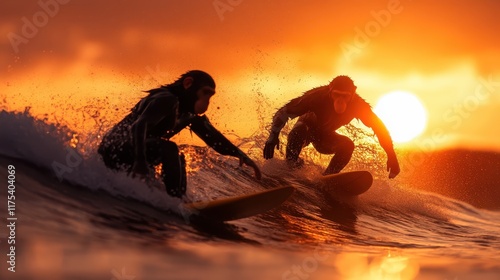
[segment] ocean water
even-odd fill
[[[3,224],[0,234],[0,279],[7,279],[266,279],[399,279],[500,279],[500,212],[478,208],[459,200],[412,188],[412,181],[390,180],[377,175],[371,190],[356,198],[338,198],[314,186],[322,171],[321,164],[308,160],[302,169],[292,172],[278,159],[263,161],[255,139],[246,139],[244,147],[262,168],[263,180],[255,180],[251,169],[238,166],[237,159],[219,155],[209,148],[187,145],[181,147],[188,161],[188,198],[193,201],[214,199],[245,194],[284,185],[296,187],[295,193],[281,206],[258,216],[225,223],[206,221],[192,221],[182,209],[180,200],[169,197],[159,184],[149,184],[106,169],[95,153],[96,138],[92,141],[76,141],[74,133],[65,127],[33,118],[29,113],[17,113],[2,111],[0,115],[0,173],[3,180],[0,196],[0,218]],[[14,166],[14,192],[9,194],[9,166]],[[7,202],[15,194],[15,208],[10,216]],[[10,262],[13,251],[15,255],[15,263]],[[15,221],[15,229],[6,226]],[[350,169],[362,168],[351,164]]]

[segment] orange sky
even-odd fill
[[[453,145],[500,150],[500,127],[494,123],[500,112],[500,43],[498,14],[500,10],[500,1],[491,0],[475,1],[458,0],[454,1],[387,0],[381,1],[288,1],[238,0],[194,1],[122,1],[43,0],[39,1],[3,1],[0,5],[0,62],[0,100],[5,100],[1,106],[15,111],[31,105],[35,116],[46,112],[64,119],[78,131],[88,125],[76,124],[82,110],[88,110],[89,103],[104,110],[103,116],[111,123],[124,114],[140,96],[140,91],[167,83],[189,69],[203,69],[212,74],[218,82],[218,91],[207,114],[222,131],[235,131],[243,137],[260,128],[255,113],[258,109],[268,123],[272,113],[289,99],[315,86],[325,84],[336,75],[345,74],[351,76],[358,86],[358,93],[374,105],[378,98],[389,91],[404,90],[417,94],[427,108],[430,122],[424,135],[415,141],[412,145]],[[443,132],[447,135],[446,141],[432,140],[432,135]],[[94,100],[108,96],[107,102]],[[45,8],[39,3],[48,3]],[[26,26],[33,24],[34,30]]]

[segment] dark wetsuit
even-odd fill
[[[164,98],[168,100],[165,107],[165,117],[153,127],[147,127],[145,147],[146,159],[151,166],[162,164],[162,178],[168,193],[173,196],[180,197],[186,193],[186,177],[184,156],[180,154],[176,144],[168,140],[187,126],[208,145],[221,154],[239,157],[247,157],[244,153],[235,146],[210,124],[206,116],[189,113],[178,114],[179,102],[177,96],[165,90],[154,94],[154,98]],[[116,170],[130,171],[135,161],[135,150],[133,144],[132,124],[138,119],[151,100],[150,95],[140,100],[127,116],[110,130],[104,137],[99,147],[98,151],[107,167]]]
[[[336,113],[334,106],[334,102],[327,85],[310,90],[303,95],[292,100],[278,111],[275,115],[273,119],[272,133],[278,133],[285,124],[288,118],[294,118],[300,116],[297,122],[289,134],[286,149],[286,158],[290,161],[297,161],[302,148],[311,143],[320,153],[327,154],[335,154],[325,172],[325,174],[339,173],[350,160],[354,147],[354,142],[347,137],[336,133],[336,130],[349,123],[355,118],[359,119],[367,126],[371,128],[377,136],[382,147],[388,154],[393,153],[393,146],[391,138],[385,126],[382,122],[373,112],[369,104],[357,94],[354,94],[345,111],[341,114]]]

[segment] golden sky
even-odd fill
[[[358,87],[358,93],[373,105],[383,94],[395,90],[406,90],[418,96],[428,110],[429,122],[425,132],[413,145],[453,145],[500,150],[500,127],[494,123],[500,115],[500,49],[499,22],[500,1],[490,0],[468,1],[393,0],[367,1],[267,1],[261,0],[151,1],[42,0],[38,1],[3,1],[0,5],[0,62],[0,99],[8,110],[19,110],[30,105],[35,115],[49,114],[64,119],[77,130],[96,124],[82,124],[81,110],[103,109],[102,116],[111,123],[125,114],[141,95],[140,91],[168,83],[187,70],[202,69],[212,74],[218,83],[217,93],[207,114],[222,131],[233,131],[242,136],[247,136],[262,126],[255,112],[259,112],[265,125],[269,123],[272,113],[290,99],[313,87],[325,84],[337,75],[344,74],[352,77]],[[437,137],[432,135],[444,133],[447,138]]]

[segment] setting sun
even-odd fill
[[[402,91],[394,91],[382,96],[375,107],[374,111],[382,120],[387,127],[392,137],[394,142],[401,143],[407,142],[415,138],[423,132],[427,123],[427,115],[426,110],[418,98],[414,95],[410,93]]]

